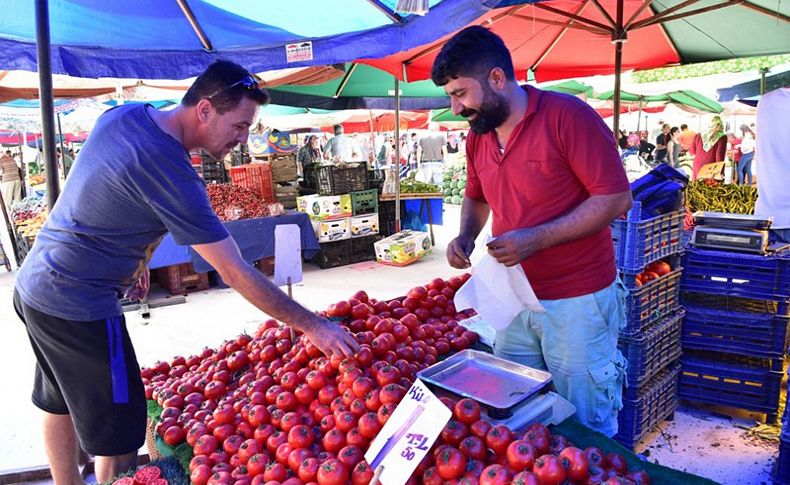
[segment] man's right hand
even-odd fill
[[[458,236],[449,243],[446,254],[448,262],[451,267],[458,269],[468,269],[471,265],[469,258],[475,246],[474,240],[468,238],[463,236]]]
[[[334,355],[345,357],[353,356],[359,349],[359,344],[352,334],[346,331],[340,326],[328,320],[316,316],[316,319],[310,324],[309,329],[304,332],[305,336],[327,356],[330,357]]]

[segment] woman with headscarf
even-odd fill
[[[321,154],[319,141],[317,135],[309,135],[306,139],[304,144],[300,149],[297,155],[297,166],[298,174],[300,177],[304,175],[304,168],[315,163],[320,163],[322,157]]]
[[[724,132],[723,122],[719,116],[714,116],[708,130],[704,135],[699,133],[695,135],[690,151],[694,155],[692,179],[696,179],[699,171],[706,164],[724,161],[727,149],[727,138]]]

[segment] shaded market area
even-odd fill
[[[48,422],[52,415],[80,418],[77,396],[52,370],[82,361],[65,335],[45,350],[30,314],[89,324],[100,295],[80,294],[84,309],[57,308],[68,288],[111,287],[122,315],[97,319],[108,334],[112,404],[118,404],[117,386],[140,381],[145,394],[145,442],[129,459],[138,465],[106,476],[107,455],[86,452],[85,422],[69,424],[83,446],[72,452],[85,482],[120,484],[544,484],[790,484],[790,413],[787,409],[790,291],[790,204],[780,188],[790,171],[780,134],[790,114],[774,107],[790,94],[790,5],[764,0],[301,0],[275,6],[249,0],[106,1],[90,0],[0,0],[0,168],[3,229],[0,233],[0,324],[6,337],[0,363],[10,374],[0,386],[3,403],[0,483],[56,483]],[[496,109],[525,111],[519,127],[550,103],[566,103],[577,111],[556,129],[501,137],[508,119],[485,131],[487,102],[505,91],[492,76],[477,111],[456,91],[431,79],[432,68],[452,38],[470,26],[481,26],[500,37],[513,61],[515,89],[525,101]],[[162,160],[130,185],[163,187],[161,194],[131,203],[167,230],[143,248],[122,292],[109,283],[114,264],[128,266],[125,245],[157,231],[135,226],[135,210],[101,222],[119,233],[92,232],[89,226],[107,215],[95,194],[107,188],[126,205],[130,161],[111,161],[107,173],[87,172],[108,119],[143,111],[167,138],[117,141],[159,154],[175,140],[181,160]],[[213,103],[232,92],[256,103],[254,117],[233,127],[239,137],[222,150],[208,149],[214,133],[168,131],[190,105],[184,99],[219,60],[237,63],[247,75],[201,96],[196,105],[225,116]],[[574,207],[546,219],[535,216],[575,197],[577,185],[584,200],[614,195],[615,179],[630,201],[597,228],[528,252],[505,265],[506,235],[557,226]],[[552,352],[587,334],[583,371],[566,373]],[[96,268],[65,268],[52,263],[72,235]],[[578,291],[595,278],[585,264],[612,271],[606,292]],[[613,354],[592,365],[600,336],[587,327],[601,320]],[[36,274],[38,301],[29,302],[30,268],[45,265],[54,282]],[[536,138],[571,160],[519,149]],[[232,256],[209,251],[219,232],[233,242]],[[198,198],[176,201],[186,179],[197,181]],[[537,335],[537,359],[526,348],[511,353],[514,334],[520,345]],[[41,404],[42,387],[57,395],[65,411]],[[138,359],[129,376],[116,374],[127,353]],[[557,248],[569,244],[578,254],[558,266]],[[252,276],[230,271],[226,257],[252,271]],[[586,170],[616,170],[594,182]],[[489,155],[482,161],[484,139],[495,140]],[[556,320],[561,331],[552,336],[545,320]],[[111,441],[126,444],[132,439],[119,431]],[[195,214],[211,221],[211,238]],[[577,314],[560,305],[579,300]],[[98,417],[104,411],[99,401],[90,404]],[[257,107],[263,89],[269,102]]]

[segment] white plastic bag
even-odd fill
[[[455,293],[454,300],[457,310],[472,308],[479,313],[483,320],[496,330],[501,330],[505,328],[523,311],[527,309],[537,312],[544,312],[545,310],[538,300],[520,264],[508,267],[498,262],[487,253],[472,270],[472,277]]]

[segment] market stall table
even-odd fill
[[[284,215],[225,222],[225,226],[238,245],[244,260],[251,263],[258,260],[273,256],[275,247],[274,234],[275,226],[283,224],[294,224],[300,227],[302,253],[305,258],[309,259],[315,255],[320,249],[317,239],[307,214],[296,212],[289,212]],[[190,247],[177,245],[170,234],[167,234],[153,254],[149,264],[149,269],[155,269],[172,265],[191,262],[194,266],[195,271],[199,273],[210,271],[215,269],[209,264]]]

